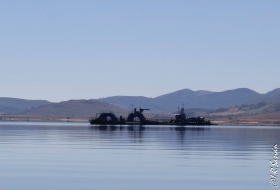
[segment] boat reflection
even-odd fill
[[[158,126],[160,127],[154,126],[135,125],[124,126],[108,125],[98,125],[96,126],[90,126],[89,129],[92,130],[96,130],[107,131],[105,130],[111,131],[115,131],[120,130],[120,131],[124,130],[131,131],[142,131],[146,130],[151,131],[169,131],[167,130],[174,131],[172,130],[179,131],[201,131],[210,130],[210,128],[202,127],[187,127],[183,126],[173,127],[164,127]]]

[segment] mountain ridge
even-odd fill
[[[115,96],[99,99],[111,104],[128,109],[132,106],[132,104],[136,107],[144,107],[148,106],[152,109],[158,111],[167,111],[176,110],[176,107],[184,104],[186,109],[187,108],[216,109],[222,107],[229,107],[244,103],[250,100],[259,98],[262,95],[248,88],[237,88],[239,89],[228,90],[220,92],[215,92],[203,90],[193,91],[189,89],[183,89],[173,92],[158,96],[154,98],[150,98],[144,97],[137,98],[136,96]]]
[[[73,100],[63,101],[58,103],[54,103],[41,106],[38,107],[31,110],[28,110],[19,114],[19,115],[23,116],[34,117],[49,117],[58,118],[62,117],[67,118],[76,118],[78,117],[83,118],[87,118],[95,116],[95,114],[100,112],[103,111],[110,111],[115,113],[118,115],[126,115],[129,111],[125,109],[112,105],[111,105],[106,102],[101,101],[97,100],[86,100],[82,99],[80,100]]]
[[[13,113],[29,109],[43,105],[49,104],[52,103],[46,100],[30,100],[18,98],[0,97],[0,111],[2,112],[6,112]]]
[[[54,117],[59,113],[61,116],[66,117],[88,116],[92,115],[105,109],[110,110],[116,110],[121,114],[126,113],[136,108],[149,108],[151,112],[158,112],[165,113],[163,112],[173,113],[177,111],[178,107],[184,104],[184,107],[189,110],[213,110],[221,108],[228,108],[244,104],[256,104],[260,102],[279,102],[280,98],[280,87],[263,94],[254,91],[248,88],[241,88],[223,91],[221,92],[216,92],[205,90],[200,90],[194,91],[187,88],[158,96],[153,98],[149,98],[144,96],[114,96],[98,99],[82,100],[84,99],[76,100],[71,100],[55,103],[50,102],[46,100],[27,100],[16,98],[8,98],[6,97],[0,98],[0,114],[16,114],[28,116],[33,116],[46,115]],[[95,100],[95,103],[90,102]],[[72,112],[68,111],[72,109]]]

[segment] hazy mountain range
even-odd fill
[[[214,92],[202,90],[197,91],[193,91],[189,89],[185,89],[163,95],[153,98],[130,96],[116,96],[99,99],[102,101],[127,109],[131,109],[132,105],[135,107],[149,108],[155,111],[170,111],[168,112],[176,111],[178,106],[184,105],[185,108],[194,108],[209,109],[226,108],[246,103],[247,104],[254,104],[262,101],[269,102],[275,102],[279,101],[280,97],[280,87],[265,94],[260,94],[254,91],[247,88],[239,88],[239,89],[223,91],[224,92]]]
[[[275,89],[265,94],[261,94],[247,88],[240,88],[233,90],[229,90],[221,92],[214,92],[202,90],[197,91],[193,91],[189,89],[184,89],[153,98],[149,98],[142,96],[115,96],[94,100],[72,100],[55,103],[50,102],[46,100],[28,100],[12,98],[0,98],[0,112],[3,114],[17,114],[27,116],[33,116],[64,117],[89,117],[102,110],[111,110],[118,114],[127,114],[129,110],[132,110],[132,106],[138,108],[149,108],[153,112],[176,112],[178,107],[183,105],[186,109],[199,111],[200,110],[214,110],[220,108],[227,108],[244,104],[256,104],[260,102],[275,103],[280,101],[280,88]]]
[[[46,105],[52,103],[46,100],[28,100],[16,98],[0,97],[0,112],[7,112],[12,113],[21,111],[25,110],[29,110],[29,109],[38,107],[44,105]]]
[[[29,110],[23,112],[22,111],[20,115],[24,116],[35,117],[50,117],[67,118],[65,117],[74,118],[87,118],[95,116],[95,114],[100,112],[109,111],[113,112],[119,115],[128,115],[128,110],[106,103],[108,102],[104,102],[97,100],[68,100],[70,101],[65,101],[57,103],[52,103]]]

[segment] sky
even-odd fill
[[[237,0],[233,1],[215,0],[167,0],[103,0],[99,1],[91,0],[33,0],[0,0],[0,97],[10,97],[28,99],[43,99],[56,102],[72,99],[83,99],[98,98],[119,95],[154,97],[182,89],[220,91],[247,87],[262,94],[280,87],[280,0]]]

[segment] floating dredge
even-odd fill
[[[206,120],[202,117],[189,117],[187,118],[185,113],[185,109],[183,107],[179,110],[178,108],[178,113],[176,114],[174,120],[172,117],[170,120],[164,119],[146,119],[142,112],[145,110],[150,110],[148,109],[142,109],[140,108],[138,112],[134,107],[134,111],[128,115],[127,119],[126,119],[121,116],[118,119],[115,114],[110,111],[111,112],[103,112],[98,114],[97,113],[95,118],[89,118],[90,125],[91,124],[109,124],[114,125],[125,124],[130,125],[134,124],[145,125],[214,125],[208,120]]]

